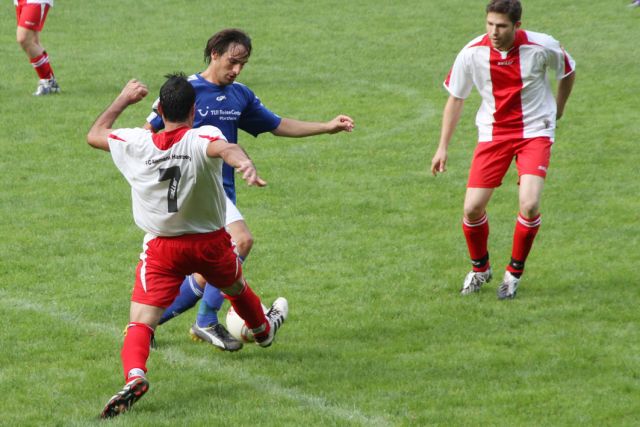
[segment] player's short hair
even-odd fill
[[[195,103],[196,96],[194,88],[188,81],[184,73],[173,73],[165,76],[167,80],[160,89],[159,102],[162,108],[163,115],[166,120],[172,122],[179,122],[186,121]]]
[[[522,14],[522,8],[521,4],[519,0],[491,0],[488,4],[486,8],[486,12],[487,14],[491,12],[496,13],[504,14],[508,16],[512,23],[520,22]]]
[[[250,56],[252,47],[251,38],[242,30],[234,28],[228,28],[220,31],[213,35],[207,42],[204,52],[204,59],[207,64],[211,62],[211,54],[215,53],[221,56],[226,52],[232,44],[237,44],[243,46],[247,53],[247,57]]]

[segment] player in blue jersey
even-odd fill
[[[238,143],[238,128],[256,137],[261,133],[270,132],[276,136],[301,137],[323,134],[331,134],[343,131],[350,132],[354,127],[354,121],[346,115],[339,115],[327,122],[310,122],[281,117],[268,110],[250,88],[235,81],[250,58],[252,46],[250,37],[239,29],[225,29],[215,34],[208,40],[204,52],[204,57],[207,67],[203,72],[192,75],[188,79],[196,91],[196,110],[194,126],[212,125],[218,127],[230,143]],[[233,338],[219,321],[217,314],[224,300],[220,292],[213,286],[205,286],[206,282],[199,274],[185,278],[179,295],[160,320],[160,325],[192,307],[202,298],[196,321],[189,330],[192,338],[207,342],[223,350],[234,351],[242,349],[242,343]],[[233,168],[225,164],[223,168],[223,183],[227,198],[226,228],[234,240],[241,261],[247,257],[253,245],[253,237],[245,221],[235,205],[236,199]],[[158,131],[164,127],[160,116],[154,111],[148,118],[146,127]]]

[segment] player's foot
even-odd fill
[[[468,273],[464,280],[463,285],[460,291],[460,295],[467,295],[476,292],[480,291],[481,286],[486,283],[490,282],[492,278],[492,272],[490,268],[483,272],[478,272],[472,271]]]
[[[517,290],[518,285],[520,281],[520,278],[516,277],[508,271],[506,271],[502,282],[497,290],[497,296],[499,300],[510,299],[515,298]]]
[[[278,330],[282,325],[288,316],[288,303],[286,299],[282,297],[278,297],[274,302],[266,314],[266,317],[270,326],[270,330],[268,334],[262,337],[258,336],[255,337],[256,344],[262,347],[269,347],[272,343]]]
[[[149,383],[144,377],[138,377],[128,382],[121,391],[120,391],[111,398],[105,406],[101,414],[101,418],[111,418],[121,414],[129,410],[135,402],[139,400],[149,389]]]
[[[194,341],[204,341],[223,351],[235,351],[240,350],[243,346],[242,342],[233,337],[222,324],[219,323],[214,325],[203,328],[194,323],[190,330],[190,335]]]
[[[55,78],[49,79],[40,79],[36,91],[32,94],[35,96],[41,96],[60,93],[60,88]]]
[[[633,8],[640,7],[640,0],[634,0],[636,1],[632,1],[628,6],[628,7]]]

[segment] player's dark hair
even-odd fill
[[[167,121],[174,122],[182,122],[188,119],[191,109],[195,103],[196,96],[194,88],[188,81],[186,77],[183,73],[173,73],[165,76],[167,80],[160,89],[159,102],[162,107],[163,116]]]
[[[504,14],[508,16],[512,23],[520,22],[522,14],[522,8],[521,4],[519,0],[491,0],[485,9],[487,14],[491,12],[496,13]]]
[[[221,56],[226,52],[232,44],[237,44],[243,46],[247,53],[246,57],[250,56],[252,47],[251,38],[242,30],[234,28],[228,28],[220,31],[213,35],[207,42],[204,52],[204,57],[205,63],[210,64],[212,52]]]

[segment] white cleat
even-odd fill
[[[516,277],[508,271],[506,271],[502,282],[497,290],[497,296],[499,300],[510,299],[515,298],[517,290],[518,285],[521,279]]]
[[[270,325],[270,331],[267,336],[260,338],[256,337],[255,340],[258,345],[262,347],[269,347],[273,342],[276,333],[288,317],[288,303],[286,299],[282,297],[278,297],[274,302],[271,307],[265,315]]]
[[[483,272],[476,272],[472,271],[468,273],[464,280],[463,285],[460,291],[460,295],[468,295],[477,292],[479,292],[482,285],[491,281],[492,277],[492,272],[490,268]]]
[[[55,78],[49,79],[40,79],[36,91],[32,94],[35,96],[41,96],[60,93],[60,88]]]

